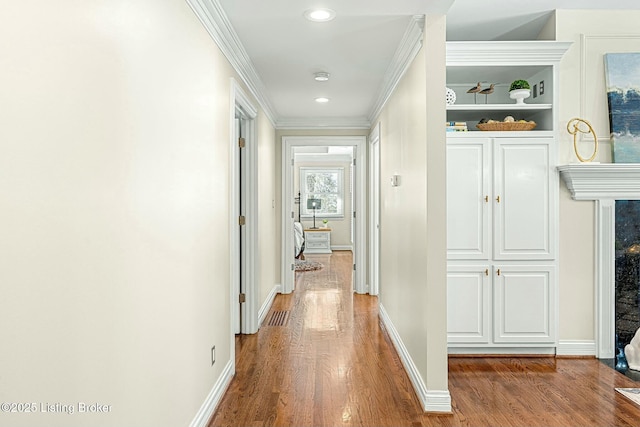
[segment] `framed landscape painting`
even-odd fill
[[[610,128],[612,145],[612,162],[617,163],[640,163],[640,53],[609,53],[604,55],[606,81]]]

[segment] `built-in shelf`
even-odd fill
[[[497,137],[508,138],[531,138],[535,137],[539,138],[544,137],[553,137],[554,133],[551,131],[538,131],[534,130],[528,131],[481,131],[477,128],[464,132],[447,132],[446,134],[447,138],[476,138],[480,137],[493,138]]]
[[[552,108],[552,104],[514,104],[455,104],[447,106],[447,110],[454,111],[517,111],[540,110],[549,110]]]
[[[640,200],[640,164],[618,163],[584,163],[580,164],[571,164],[558,167],[560,175],[565,182],[574,200],[599,200],[603,199],[622,200]]]
[[[552,107],[558,103],[558,93],[557,88],[559,63],[566,50],[571,46],[571,42],[545,41],[510,41],[472,42],[447,42],[446,52],[447,74],[446,79],[447,87],[456,93],[456,103],[447,107],[447,121],[466,122],[469,129],[475,129],[476,124],[484,119],[502,121],[509,115],[518,120],[534,121],[538,124],[534,131],[553,131],[558,122],[557,109]],[[512,82],[519,79],[527,80],[531,87],[531,94],[524,104],[518,104],[509,96],[509,89]],[[489,95],[468,93],[479,84],[482,90],[491,89]]]

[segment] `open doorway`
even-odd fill
[[[331,250],[353,250],[353,276],[354,291],[358,293],[368,293],[368,287],[365,282],[366,262],[365,252],[366,244],[365,184],[366,172],[366,137],[290,137],[284,136],[283,141],[283,207],[282,230],[283,242],[282,293],[291,293],[295,288],[295,227],[297,222],[304,224],[305,236],[312,236],[314,240],[312,252],[329,254]],[[333,194],[323,185],[311,188],[300,185],[301,181],[338,183],[334,187],[342,188],[342,194]],[[326,227],[323,220],[332,226]]]

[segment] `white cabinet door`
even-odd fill
[[[493,207],[494,213],[494,239],[493,243],[494,259],[499,260],[551,260],[555,258],[554,247],[555,221],[552,191],[552,185],[555,181],[551,165],[551,139],[538,139],[528,142],[524,139],[497,138],[495,142],[494,162],[495,162]]]
[[[495,265],[493,274],[494,284],[494,307],[493,311],[494,319],[494,343],[555,343],[555,267],[548,265],[525,265],[515,266]]]
[[[484,138],[459,140],[450,139],[447,145],[447,239],[448,259],[488,259],[490,255],[490,214],[489,209],[491,173],[490,154],[490,139]]]
[[[489,323],[491,306],[489,297],[491,294],[490,289],[489,270],[487,266],[453,266],[449,265],[447,283],[447,330],[449,343],[489,343]]]

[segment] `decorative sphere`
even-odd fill
[[[448,88],[446,88],[446,104],[448,105],[452,105],[455,103],[456,99],[456,94],[452,89]]]

